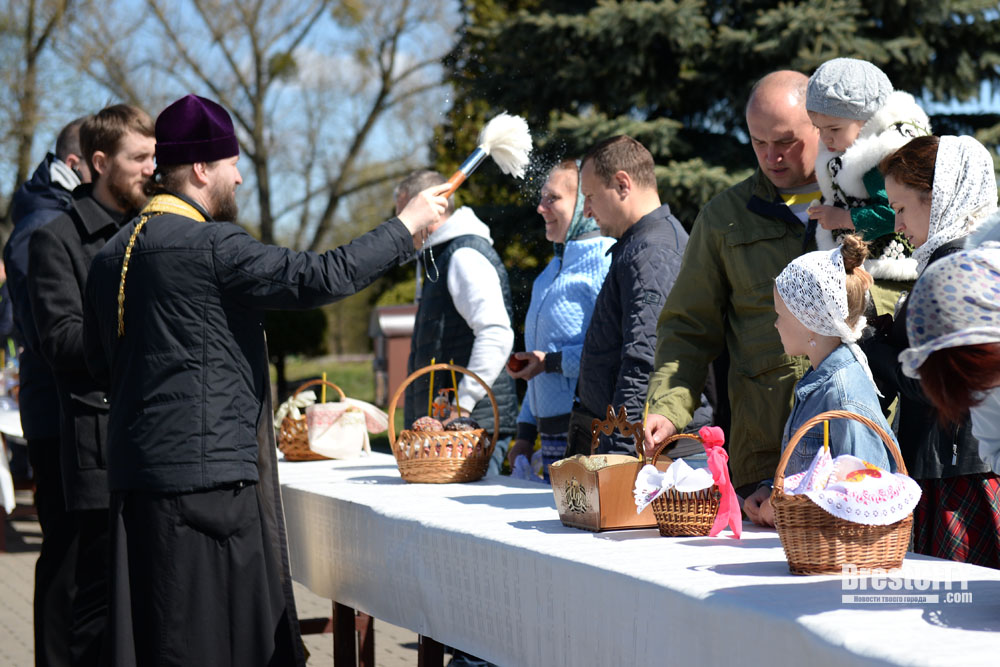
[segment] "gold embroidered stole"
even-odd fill
[[[125,251],[118,294],[118,337],[124,336],[124,299],[125,281],[131,254],[140,232],[151,217],[165,213],[175,214],[192,219],[198,222],[205,222],[206,218],[193,206],[175,195],[167,194],[159,194],[154,196],[140,213],[140,219],[130,238]]]

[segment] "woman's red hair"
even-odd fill
[[[931,353],[919,369],[921,383],[925,393],[937,409],[942,423],[960,423],[967,418],[970,408],[978,404],[980,399],[979,394],[1000,385],[1000,342],[942,349]]]

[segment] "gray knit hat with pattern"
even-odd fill
[[[872,63],[863,60],[848,58],[837,58],[823,63],[810,78],[808,84],[806,106],[807,110],[835,117],[867,121],[884,105],[888,97],[893,91],[892,85],[885,73]]]

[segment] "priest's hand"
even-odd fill
[[[412,236],[426,238],[425,229],[444,220],[448,204],[448,198],[442,195],[451,187],[446,183],[423,190],[411,198],[397,217],[406,227]],[[416,238],[414,247],[419,247]]]

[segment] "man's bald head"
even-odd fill
[[[814,169],[818,151],[819,135],[808,116],[805,107],[808,78],[802,73],[786,70],[770,73],[757,82],[752,89],[746,108],[747,127],[758,162],[763,173],[777,188],[793,188],[815,181]]]
[[[809,78],[802,73],[790,70],[779,70],[766,75],[755,83],[750,92],[745,111],[749,113],[752,106],[767,108],[774,105],[804,106],[806,98]]]

